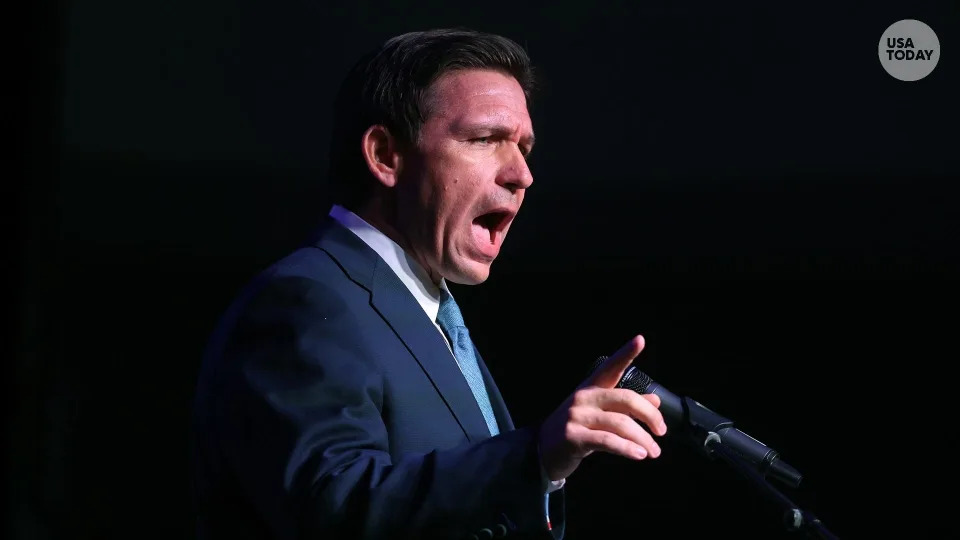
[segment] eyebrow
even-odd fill
[[[509,128],[505,125],[499,123],[481,122],[482,123],[470,124],[464,127],[465,131],[489,131],[493,136],[502,137],[510,137],[515,130]],[[531,153],[535,143],[535,135],[531,133],[527,136],[521,137],[521,143],[525,143],[527,147],[527,153]]]

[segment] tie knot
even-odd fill
[[[455,301],[448,291],[443,290],[441,294],[441,299],[440,306],[437,317],[437,322],[446,330],[466,326],[459,308]]]

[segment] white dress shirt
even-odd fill
[[[394,241],[385,234],[349,210],[339,205],[331,207],[330,216],[352,232],[379,255],[393,271],[416,299],[443,338],[455,362],[456,361],[449,340],[436,321],[439,310],[442,291],[450,292],[445,281],[442,277],[439,285],[434,283],[425,269],[412,257],[408,254]],[[561,488],[566,480],[549,481],[541,465],[541,471],[546,485],[545,489],[548,494]]]

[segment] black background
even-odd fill
[[[527,47],[544,83],[532,113],[539,146],[531,158],[535,182],[488,283],[453,289],[518,424],[532,424],[547,415],[582,378],[591,360],[641,332],[649,343],[637,362],[654,378],[734,419],[806,475],[801,488],[784,490],[843,538],[901,533],[934,534],[949,523],[948,494],[955,480],[951,365],[956,359],[957,202],[951,188],[958,175],[958,10],[955,2],[777,3],[602,2],[595,4],[428,3],[194,2],[139,3],[110,1],[37,5],[22,27],[28,68],[16,112],[24,113],[25,181],[13,184],[17,258],[11,305],[17,322],[7,396],[7,525],[15,538],[188,538],[192,536],[187,443],[190,402],[202,347],[218,316],[246,279],[302,242],[327,208],[323,181],[332,97],[341,76],[358,55],[398,32],[459,24],[506,35]],[[604,455],[591,456],[568,482],[568,538],[725,536],[760,538],[783,537],[778,513],[733,472],[665,442],[661,459],[634,463]],[[919,18],[937,31],[943,56],[933,73],[917,83],[897,82],[881,68],[876,49],[885,27],[903,18]]]

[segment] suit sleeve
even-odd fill
[[[383,376],[372,359],[371,344],[361,342],[358,319],[337,291],[303,278],[288,278],[271,283],[244,308],[223,351],[223,386],[218,395],[217,444],[229,470],[253,507],[280,538],[341,538],[362,539],[431,538],[467,538],[484,528],[495,530],[502,524],[509,531],[546,534],[548,538],[562,536],[562,532],[547,533],[535,429],[523,428],[456,448],[403,456],[394,462],[388,452],[389,436],[382,420]]]

